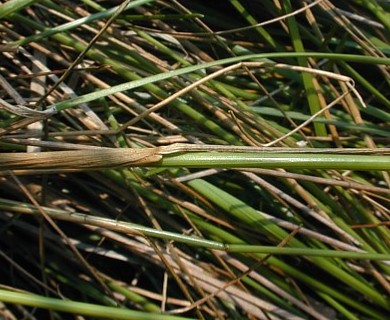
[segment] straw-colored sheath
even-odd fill
[[[0,154],[0,170],[24,170],[30,168],[35,170],[66,169],[77,169],[77,171],[89,170],[120,167],[134,164],[141,165],[157,162],[161,160],[162,156],[154,153],[154,148],[135,149],[105,149],[92,150],[53,151],[53,152],[26,153],[6,153]]]

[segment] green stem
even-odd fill
[[[320,109],[320,102],[318,97],[318,93],[313,84],[313,78],[312,74],[305,72],[301,74],[303,84],[306,94],[309,107],[312,114],[316,114]],[[287,21],[293,46],[296,52],[305,52],[304,46],[300,36],[299,29],[294,16],[290,16],[292,17],[287,18]],[[320,136],[326,136],[327,134],[326,128],[324,124],[314,123],[314,127],[317,135]],[[309,67],[308,62],[306,57],[297,57],[298,63],[301,67]],[[284,0],[282,3],[286,12],[291,14],[292,10],[291,4],[289,0]]]
[[[157,165],[163,167],[176,167],[199,168],[273,168],[296,169],[326,169],[349,170],[390,170],[390,156],[368,155],[346,155],[324,154],[272,154],[252,153],[202,152],[190,153],[174,155],[165,155]]]
[[[189,236],[167,231],[158,230],[132,223],[125,222],[74,212],[70,214],[66,211],[49,208],[43,208],[48,215],[55,219],[84,224],[103,227],[108,229],[126,233],[133,233],[151,237],[184,243],[192,246],[231,252],[250,253],[295,255],[342,258],[350,259],[379,260],[390,260],[390,254],[385,254],[362,252],[315,249],[307,248],[298,248],[239,244],[231,244]],[[39,211],[31,205],[21,204],[17,202],[4,199],[0,199],[0,209],[9,210],[15,212],[27,214],[39,214]],[[19,205],[16,208],[15,204]]]
[[[142,319],[147,320],[151,319],[160,320],[187,320],[191,318],[179,317],[168,315],[154,313],[154,314],[114,307],[109,307],[81,302],[51,298],[29,293],[14,292],[0,289],[0,301],[7,303],[12,303],[14,304],[31,306],[37,308],[41,308],[58,311],[87,316],[111,319],[142,320]]]
[[[243,244],[225,244],[225,249],[227,252],[271,254],[278,255],[287,255],[306,256],[327,257],[347,259],[364,259],[366,258],[372,260],[390,260],[390,254],[370,253],[365,253],[348,251],[330,250],[323,249],[301,248],[280,247],[272,246],[243,245]]]
[[[36,2],[39,2],[36,0],[11,0],[4,3],[0,4],[0,19],[1,19],[18,11]]]

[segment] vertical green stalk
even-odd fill
[[[307,97],[307,100],[312,114],[317,113],[320,109],[320,102],[315,88],[313,84],[313,78],[312,74],[303,72],[301,76]],[[290,16],[292,17],[287,18],[287,23],[289,28],[290,34],[294,49],[297,52],[305,52],[304,46],[300,36],[299,29],[298,25],[294,16]],[[314,123],[315,132],[317,136],[326,136],[327,134],[326,128],[324,124],[320,123]],[[282,1],[282,5],[286,13],[292,12],[292,8],[290,0]],[[297,60],[299,65],[303,67],[308,67],[308,62],[306,58],[302,57],[298,57]]]
[[[231,3],[244,19],[246,19],[252,26],[258,24],[258,22],[245,8],[238,0],[230,0]],[[276,42],[275,38],[270,35],[263,27],[259,26],[254,29],[259,33],[264,40],[274,49],[280,52],[285,50]]]

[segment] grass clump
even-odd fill
[[[285,1],[229,1],[210,3],[183,1],[68,2],[11,0],[0,5],[1,60],[0,75],[0,194],[1,288],[2,314],[6,319],[37,318],[68,319],[70,314],[87,318],[154,319],[384,319],[390,310],[389,225],[389,74],[390,56],[387,3],[358,1],[334,5],[328,1],[299,2]]]

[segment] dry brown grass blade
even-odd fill
[[[38,153],[2,153],[0,160],[0,170],[44,170],[51,169],[56,171],[61,170],[76,170],[80,171],[107,168],[113,168],[132,164],[143,165],[159,161],[163,157],[155,152],[155,148],[131,149],[102,149],[100,150],[85,150],[61,151]]]

